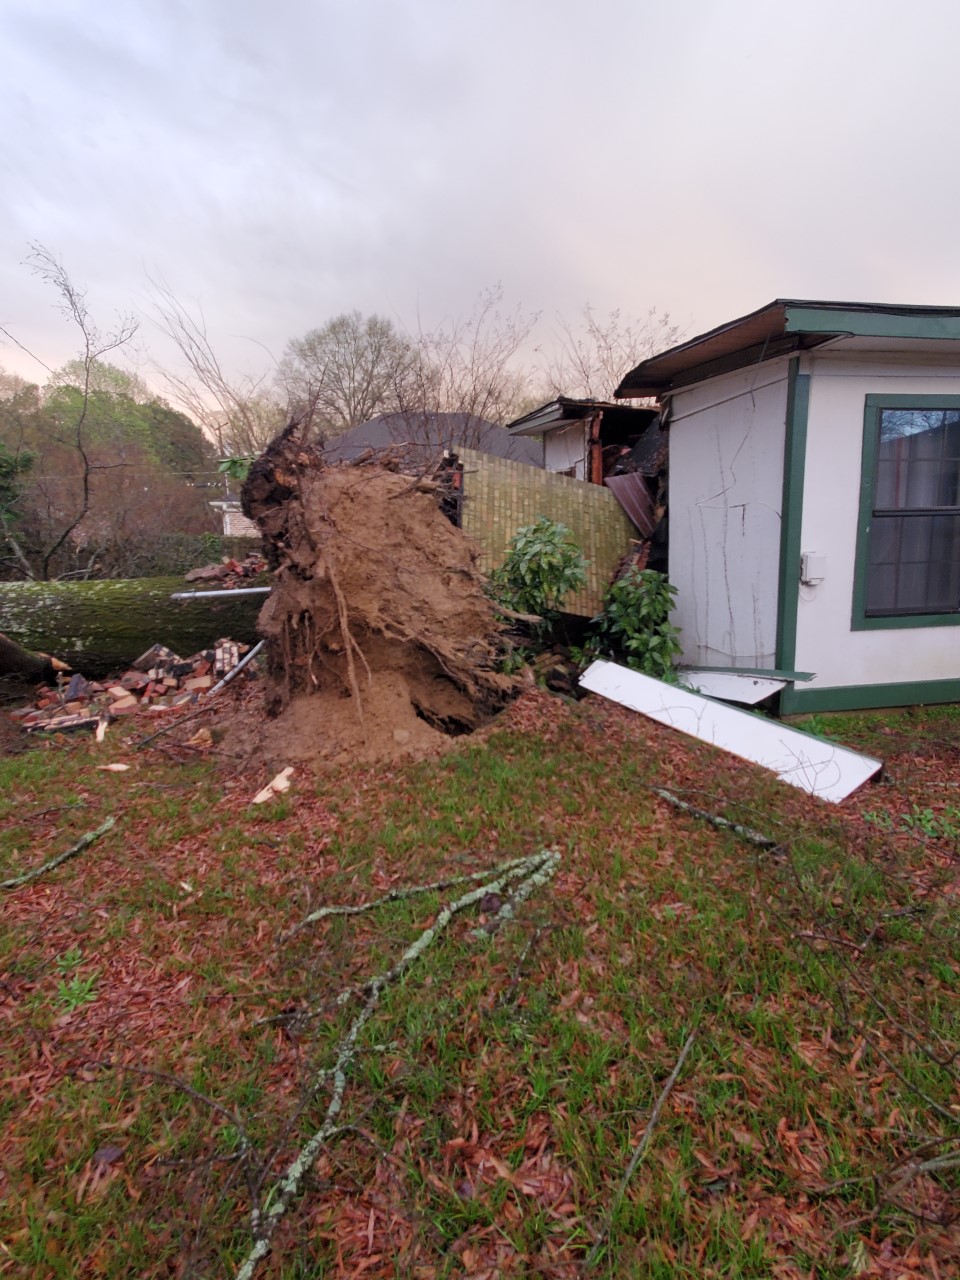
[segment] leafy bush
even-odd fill
[[[603,610],[592,622],[595,644],[588,647],[602,652],[606,651],[630,667],[650,676],[669,681],[674,680],[674,661],[680,655],[679,629],[669,623],[669,614],[675,606],[676,588],[672,586],[664,575],[652,570],[640,570],[634,566],[607,589]]]
[[[547,631],[557,619],[564,599],[585,585],[587,564],[569,528],[541,516],[534,524],[521,528],[510,541],[506,560],[491,576],[492,594],[499,604],[518,612],[536,614],[543,618]]]

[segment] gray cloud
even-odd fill
[[[143,305],[148,273],[203,304],[211,330],[229,358],[246,363],[343,309],[379,310],[411,323],[418,307],[428,321],[467,310],[480,288],[500,280],[509,298],[546,314],[573,313],[585,301],[638,313],[655,304],[696,330],[782,295],[922,302],[960,301],[953,211],[960,188],[953,61],[960,16],[948,0],[919,0],[907,9],[886,0],[808,1],[801,9],[746,0],[691,0],[681,5],[620,0],[474,0],[454,6],[441,0],[204,0],[192,3],[4,0],[0,23],[5,59],[0,227],[0,319],[55,363],[73,350],[39,283],[20,266],[29,240],[40,240],[62,256],[99,318]],[[0,362],[19,363],[4,347]]]

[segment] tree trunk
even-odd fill
[[[51,681],[58,670],[69,670],[68,665],[44,653],[33,653],[23,648],[5,635],[0,632],[0,677],[15,676],[35,683]]]
[[[54,656],[85,675],[96,676],[129,664],[155,643],[162,643],[185,658],[223,637],[246,643],[256,640],[256,618],[265,596],[242,596],[235,600],[220,598],[181,602],[170,600],[171,593],[186,589],[181,578],[163,578],[66,583],[0,583],[0,629],[16,646]]]

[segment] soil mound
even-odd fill
[[[476,566],[477,549],[441,512],[434,483],[397,472],[384,457],[327,466],[318,452],[302,445],[289,427],[255,463],[242,492],[243,510],[261,529],[276,585],[259,615],[258,629],[266,640],[264,709],[270,719],[260,734],[265,756],[290,762],[320,757],[351,758],[366,761],[430,752],[485,723],[517,690],[517,682],[495,671],[502,635]]]

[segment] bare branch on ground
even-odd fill
[[[646,1152],[663,1107],[679,1077],[687,1057],[697,1037],[696,1028],[688,1037],[682,1049],[678,1059],[656,1102],[644,1131],[615,1194],[608,1218],[584,1264],[585,1271],[594,1265],[608,1239],[621,1199],[632,1176]]]
[[[18,888],[53,870],[81,852],[112,828],[115,824],[115,818],[110,816],[96,829],[83,835],[77,842],[65,851],[42,865],[18,876],[0,882],[0,890],[10,890]]]
[[[258,1236],[237,1273],[236,1280],[251,1280],[261,1262],[270,1251],[272,1237],[289,1206],[300,1193],[307,1177],[328,1141],[343,1128],[336,1123],[343,1106],[348,1071],[358,1051],[358,1037],[374,1014],[384,991],[409,971],[447,929],[456,916],[491,894],[500,894],[509,883],[537,877],[537,884],[543,884],[554,874],[561,856],[555,851],[546,850],[490,870],[490,879],[442,908],[432,926],[423,931],[393,966],[370,982],[366,1001],[337,1046],[335,1063],[331,1069],[322,1069],[311,1082],[310,1093],[315,1093],[326,1079],[333,1079],[333,1088],[322,1123],[301,1149],[268,1197],[272,1207],[258,1220]]]

